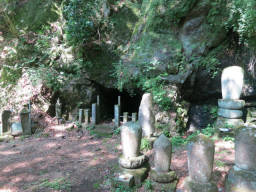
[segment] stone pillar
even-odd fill
[[[167,137],[163,134],[154,142],[153,148],[154,152],[154,168],[152,168],[151,173],[151,178],[155,181],[161,183],[169,183],[175,180],[176,180],[176,176],[175,172],[170,170],[171,160],[172,151],[172,147],[171,143]]]
[[[114,108],[114,117],[115,127],[119,127],[120,125],[120,106],[119,105],[115,105]]]
[[[121,96],[118,96],[118,103],[120,112],[121,114]]]
[[[31,130],[30,117],[30,113],[27,108],[28,107],[24,107],[20,112],[20,118],[22,129],[24,135],[31,135]]]
[[[121,139],[122,149],[123,155],[119,158],[120,170],[119,176],[115,179],[118,182],[131,185],[141,185],[141,184],[145,178],[146,179],[148,171],[149,168],[147,164],[148,160],[148,157],[142,154],[140,154],[140,147],[142,134],[142,130],[139,124],[140,123],[128,122],[127,122],[120,127],[121,131]]]
[[[136,122],[137,120],[137,113],[132,113],[132,122]]]
[[[85,123],[85,124],[89,124],[90,122],[90,120],[89,109],[85,109],[84,111]]]
[[[57,120],[58,120],[58,125],[59,123],[59,121],[62,117],[62,103],[61,105],[60,100],[59,97],[55,105],[55,112]]]
[[[127,123],[128,121],[128,112],[124,112],[123,115],[123,123]]]
[[[97,118],[96,116],[97,120],[97,122],[98,124],[101,118],[100,107],[100,97],[101,96],[97,95]]]
[[[143,131],[143,136],[147,137],[151,137],[155,131],[155,127],[154,122],[155,124],[155,118],[153,112],[152,95],[149,93],[145,93],[142,98],[141,103],[139,109],[139,121]]]
[[[97,123],[97,104],[95,103],[92,104],[92,108],[91,117],[92,115],[91,121],[93,122],[90,122],[94,125],[98,124]]]
[[[196,139],[195,139],[188,144],[188,162],[189,176],[190,177],[186,178],[185,185],[185,187],[188,192],[218,192],[218,189],[216,184],[211,181],[214,160],[214,156],[215,148],[214,143],[212,140],[201,134],[199,134]]]
[[[218,100],[218,118],[216,124],[216,128],[220,130],[222,132],[229,132],[242,126],[243,126],[244,122],[242,119],[243,114],[242,110],[245,105],[245,101],[243,100],[239,100],[239,99],[241,95],[243,84],[244,72],[242,68],[238,66],[232,66],[224,69],[222,73],[221,79],[222,95],[223,98]]]
[[[10,131],[10,125],[11,121],[10,123],[11,111],[9,110],[4,110],[2,113],[2,129],[0,133],[0,135],[3,135],[3,133]]]
[[[239,129],[236,135],[235,142],[235,166],[229,170],[229,172],[226,178],[225,187],[225,191],[228,192],[240,192],[244,191],[247,192],[256,191],[256,136],[256,128],[254,127],[244,127],[240,129]]]
[[[79,109],[79,123],[82,124],[83,123],[85,118],[84,117],[84,109]]]

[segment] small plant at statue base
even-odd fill
[[[144,138],[142,138],[141,143],[141,148],[140,146],[141,150],[146,150],[144,151],[150,150],[151,147],[150,142],[148,139]]]
[[[148,191],[152,191],[153,190],[153,186],[151,180],[146,180],[144,186],[145,190]]]
[[[113,132],[114,135],[119,135],[121,130],[120,131],[120,127],[118,127],[114,129]]]

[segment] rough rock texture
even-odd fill
[[[192,141],[188,144],[188,163],[189,175],[192,180],[196,182],[202,183],[206,183],[209,182],[212,176],[212,172],[213,166],[215,147],[213,141],[205,136],[200,134]]]
[[[119,163],[121,167],[122,166],[124,168],[131,169],[135,169],[141,167],[144,163],[148,161],[148,157],[144,155],[139,155],[141,156],[135,157],[125,158],[121,156],[119,159]]]
[[[256,153],[256,128],[250,127],[242,127],[237,133],[235,141],[235,162],[236,166],[242,169],[256,171],[256,159],[255,161]]]
[[[230,169],[228,174],[226,178],[225,185],[225,192],[255,192],[256,190],[256,173],[254,172],[244,170],[234,166],[234,167]]]
[[[218,99],[218,105],[220,108],[231,109],[242,109],[245,105],[245,101],[243,100],[226,99],[225,99]]]
[[[154,169],[152,169],[150,173],[151,178],[155,181],[161,183],[169,183],[173,181],[177,178],[176,175],[177,174],[173,171],[165,172],[159,172]]]
[[[131,122],[129,122],[121,126],[121,141],[123,154],[124,158],[128,158],[127,159],[139,156],[140,145],[141,143],[142,131],[141,126],[137,123]]]
[[[143,135],[147,137],[148,137],[152,136],[155,131],[155,127],[154,122],[155,124],[155,118],[153,114],[153,112],[152,95],[149,93],[145,93],[142,98],[141,103],[139,109],[139,122],[141,126],[143,131]]]
[[[230,119],[222,117],[218,117],[216,121],[215,126],[217,128],[221,128],[236,129],[241,127],[244,126],[244,121],[241,119]]]
[[[187,192],[218,192],[218,188],[216,184],[212,182],[202,183],[196,182],[189,177],[188,176],[184,182],[184,184],[186,191]]]
[[[243,116],[243,112],[240,110],[233,110],[229,109],[219,108],[218,111],[218,115],[225,118],[236,119],[238,119],[242,117]]]
[[[25,108],[23,108],[20,113],[20,118],[22,129],[24,135],[31,135],[31,127],[30,116],[30,112]]]
[[[242,67],[238,66],[231,66],[226,68],[225,68],[222,73],[221,80],[222,94],[222,98],[225,99],[232,99],[236,100],[239,99],[241,95],[244,82],[244,71]]]
[[[5,132],[9,131],[10,129],[10,123],[11,111],[9,110],[4,110],[2,113],[2,131]],[[0,131],[0,135],[2,134]]]
[[[158,172],[168,172],[170,168],[171,160],[172,147],[171,143],[168,139],[163,133],[154,143],[153,147],[154,151],[154,162],[155,170]]]

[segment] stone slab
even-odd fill
[[[177,179],[176,174],[174,171],[164,172],[158,172],[154,169],[156,168],[152,168],[150,173],[150,177],[155,181],[161,183],[170,183],[175,180]]]
[[[140,168],[134,169],[128,169],[120,167],[120,170],[122,174],[129,174],[133,176],[134,176],[134,182],[136,186],[141,186],[144,180],[147,178],[148,174],[150,168],[148,163],[147,163]]]
[[[224,99],[218,99],[218,105],[220,108],[229,109],[241,109],[245,106],[245,102],[244,100],[240,100]]]
[[[175,180],[170,183],[160,183],[153,181],[152,182],[152,186],[153,190],[152,191],[158,192],[162,191],[160,192],[176,192],[176,187],[178,182],[179,181]]]
[[[235,166],[234,167],[230,169],[225,181],[225,192],[255,192],[256,190],[256,172],[252,172],[244,170],[241,169]]]
[[[189,177],[188,177],[184,180],[184,184],[185,190],[187,192],[218,192],[218,188],[216,184],[210,181],[211,182],[203,183],[199,183],[194,181]]]
[[[218,116],[220,116],[226,118],[235,119],[239,119],[243,116],[243,112],[240,110],[233,110],[221,108],[219,108],[218,111]]]
[[[21,123],[13,123],[11,126],[11,135],[16,136],[22,135],[23,132],[22,129]]]
[[[113,187],[117,187],[121,184],[129,187],[133,187],[135,185],[134,176],[130,174],[126,173],[119,173],[117,177],[114,178]]]

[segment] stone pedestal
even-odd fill
[[[187,191],[192,192],[218,192],[218,189],[216,185],[211,181],[214,158],[214,154],[215,148],[213,141],[205,136],[200,134],[192,141],[188,144],[188,162],[189,176],[186,180],[185,185]]]
[[[235,166],[231,169],[230,170],[226,178],[225,187],[225,191],[228,192],[252,192],[256,191],[256,136],[256,128],[252,127],[244,127],[240,129],[237,132],[235,140]]]

